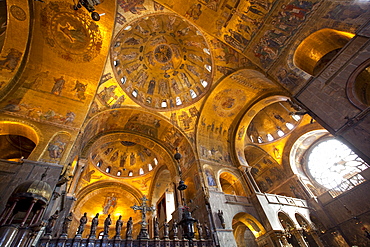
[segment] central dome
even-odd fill
[[[204,96],[210,87],[212,79],[212,61],[209,47],[207,42],[199,30],[194,26],[185,20],[174,14],[161,14],[155,15],[147,16],[126,25],[117,36],[111,49],[111,59],[116,78],[129,97],[142,106],[155,110],[166,111],[185,107],[194,103]]]

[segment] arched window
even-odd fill
[[[125,76],[121,78],[121,83],[124,84],[125,84],[126,80],[127,80],[126,76]]]
[[[138,95],[138,91],[135,89],[136,90],[132,91],[132,95],[136,98]]]
[[[207,81],[203,80],[201,80],[201,83],[204,88],[207,87],[208,83]]]
[[[19,159],[23,158],[27,159],[37,145],[39,138],[36,132],[30,127],[24,124],[13,122],[6,121],[4,122],[0,122],[0,141],[1,145],[0,158],[3,159]],[[59,154],[59,151],[62,151],[62,148],[55,139],[49,143],[47,156],[51,158],[58,158]]]
[[[111,171],[111,168],[112,167],[108,166],[105,171],[108,173],[112,172]]]
[[[133,176],[133,171],[129,171],[128,176],[131,177]]]
[[[102,167],[101,166],[103,162],[100,160],[96,163],[97,168],[98,167]]]
[[[197,96],[197,95],[194,90],[191,89],[190,92],[190,94],[192,98],[196,98]]]
[[[370,60],[367,60],[356,69],[352,74],[349,80],[348,79],[347,90],[347,94],[351,102],[355,105],[361,109],[365,109],[370,106]]]
[[[268,132],[267,137],[268,141],[273,141],[274,140],[273,136],[269,133]]]
[[[176,97],[176,105],[181,105],[182,103],[181,98],[180,97]]]
[[[143,175],[144,173],[144,172],[143,168],[140,168],[139,171],[139,175]]]

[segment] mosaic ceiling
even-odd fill
[[[96,167],[101,171],[107,175],[117,177],[127,177],[140,176],[152,171],[154,167],[158,164],[157,154],[152,150],[134,142],[124,141],[116,141],[114,142],[109,142],[102,145],[98,153],[92,154],[92,159]]]
[[[209,47],[207,42],[203,36],[197,28],[185,20],[174,14],[163,14],[157,15],[146,16],[124,26],[122,30],[117,36],[113,43],[111,50],[111,58],[113,65],[115,75],[122,88],[132,100],[141,105],[154,110],[167,111],[167,110],[183,108],[196,102],[203,97],[210,87],[212,81],[213,65]]]

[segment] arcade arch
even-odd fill
[[[240,179],[232,173],[228,171],[222,170],[219,173],[219,181],[222,191],[226,194],[228,194],[240,196],[246,196],[246,194]]]
[[[297,48],[294,54],[293,61],[296,66],[311,75],[317,75],[329,62],[349,41],[355,34],[350,33],[327,28],[315,32],[310,35],[305,39],[301,43]]]
[[[266,233],[266,231],[260,222],[253,216],[247,213],[241,212],[242,213],[237,213],[233,218],[232,222],[233,234],[238,247],[242,247],[247,246],[257,247],[258,245],[256,239]]]
[[[132,216],[134,222],[138,222],[141,220],[140,213],[135,213],[131,207],[131,206],[140,204],[143,194],[136,188],[128,184],[111,181],[98,181],[82,189],[76,196],[78,199],[75,204],[73,210],[74,218],[71,225],[70,232],[73,235],[79,223],[79,216],[83,215],[86,211],[88,218],[87,227],[91,222],[91,220],[98,212],[101,219],[106,218],[110,213],[113,223],[117,220],[120,215],[126,221]],[[99,225],[97,232],[103,231],[103,226]],[[83,233],[87,234],[88,230]],[[110,234],[114,234],[113,230]]]
[[[0,159],[14,159],[18,158],[18,159],[22,158],[22,157],[26,159],[32,152],[35,148],[39,142],[39,137],[37,133],[34,129],[27,125],[22,123],[10,121],[2,121],[0,124],[0,150],[3,150],[0,155]]]

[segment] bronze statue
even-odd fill
[[[202,240],[203,238],[203,229],[201,224],[199,220],[197,220],[196,225],[198,232],[199,240]]]
[[[223,211],[222,210],[218,210],[218,216],[220,220],[222,226],[225,230],[225,221],[223,215]]]
[[[90,234],[89,238],[95,238],[96,236],[96,230],[99,223],[98,221],[99,213],[97,213],[95,217],[92,219],[91,226]]]
[[[172,230],[174,235],[174,239],[177,240],[178,238],[178,225],[177,220],[175,220],[173,221]]]
[[[52,233],[55,223],[59,216],[58,214],[59,212],[57,209],[54,214],[48,219],[48,222],[45,228],[45,234],[49,234],[50,235]]]
[[[167,239],[168,239],[169,235],[169,225],[167,221],[167,219],[165,219],[165,221],[163,225],[164,227],[164,238]]]
[[[119,238],[121,233],[122,225],[123,227],[123,222],[121,218],[123,217],[120,215],[118,220],[116,222],[116,229],[115,227],[116,233],[115,238]]]
[[[207,224],[204,224],[205,234],[206,240],[209,240],[211,238],[211,234],[209,228]]]
[[[66,235],[68,234],[68,230],[73,219],[73,215],[71,211],[68,215],[69,216],[66,216],[63,222],[62,229],[62,235]]]
[[[77,234],[81,235],[83,233],[85,226],[87,222],[87,213],[85,212],[83,216],[82,216],[80,220],[80,224],[77,231]]]
[[[127,223],[126,235],[126,239],[132,239],[132,238],[133,222],[132,217],[130,217]]]
[[[154,238],[157,239],[159,238],[159,224],[158,219],[156,216],[154,223]]]
[[[107,236],[109,232],[109,228],[112,223],[112,221],[110,217],[110,213],[106,219],[105,218],[104,225],[104,236]]]

